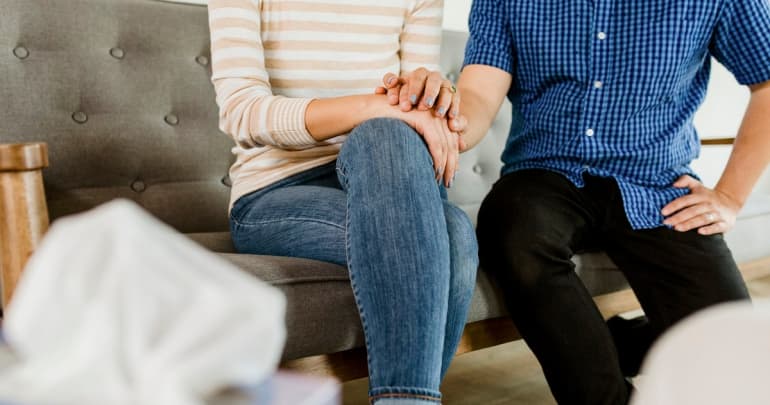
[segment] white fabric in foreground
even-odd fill
[[[151,217],[131,202],[117,201],[83,214],[59,220],[52,227],[28,265],[4,320],[5,336],[17,359],[0,370],[0,399],[28,405],[47,404],[133,404],[192,405],[204,403],[204,398],[226,386],[255,384],[273,372],[280,358],[285,338],[285,299],[277,290],[242,272]]]
[[[632,399],[631,405],[723,405],[728,404],[751,405],[770,405],[770,303],[756,303],[755,307],[748,303],[726,304],[702,311],[672,328],[654,345],[643,366],[641,375],[638,379],[638,391]]]

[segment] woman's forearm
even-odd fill
[[[305,113],[306,128],[314,139],[321,141],[350,132],[361,123],[370,119],[382,117],[397,118],[403,118],[404,114],[395,107],[389,104],[385,95],[372,94],[368,95],[357,95],[313,100],[308,106]]]

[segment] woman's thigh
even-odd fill
[[[231,215],[230,225],[233,241],[237,251],[244,253],[305,258],[346,265],[345,235],[346,231],[346,193],[337,188],[311,185],[298,185],[279,188],[266,193],[238,210],[237,215]]]

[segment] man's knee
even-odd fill
[[[534,200],[527,197],[527,191],[522,190],[512,193],[498,189],[491,192],[484,201],[479,212],[477,233],[479,242],[479,253],[481,267],[510,283],[514,283],[524,288],[533,288],[553,274],[570,268],[572,230],[568,227],[563,228],[555,225],[556,212],[547,205],[536,204]]]

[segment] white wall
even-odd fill
[[[470,0],[444,0],[445,5],[444,8],[444,16],[443,27],[446,29],[460,31],[468,31],[468,27],[467,23],[471,2]]]

